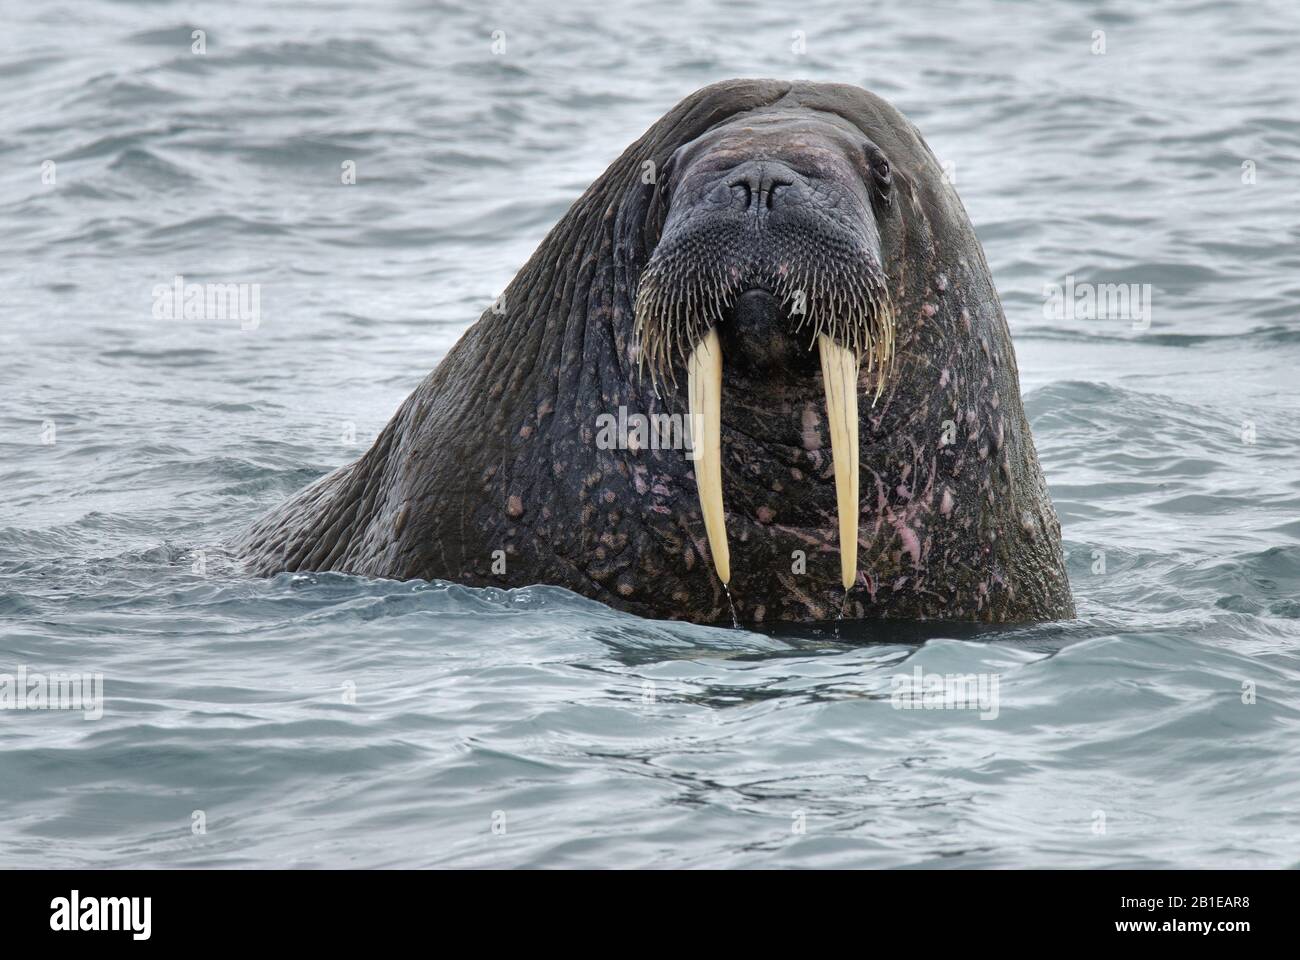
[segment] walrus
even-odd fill
[[[1069,618],[1075,614],[1056,518],[1023,409],[1012,342],[984,254],[961,202],[917,129],[884,99],[851,85],[735,79],[705,87],[681,101],[624,152],[569,209],[507,288],[406,400],[364,455],[313,484],[256,523],[237,546],[253,572],[334,571],[381,578],[443,580],[478,586],[557,585],[636,615],[713,624],[888,618],[1016,623]]]

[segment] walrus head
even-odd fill
[[[662,173],[659,207],[666,210],[659,240],[641,278],[634,305],[641,360],[656,378],[667,376],[675,384],[673,362],[685,364],[700,503],[717,572],[724,585],[731,579],[720,470],[721,411],[727,358],[772,377],[809,375],[799,355],[818,351],[835,460],[843,588],[849,589],[856,577],[859,465],[857,385],[862,364],[876,381],[875,396],[880,394],[894,346],[894,317],[884,270],[881,223],[886,221],[894,198],[889,158],[860,130],[834,115],[776,113],[731,119],[676,149]]]
[[[572,205],[507,288],[403,405],[369,451],[264,518],[243,541],[257,570],[325,570],[509,587],[552,583],[637,614],[710,623],[879,618],[1020,621],[1069,616],[1073,609],[1056,520],[1024,415],[1009,332],[979,241],[943,169],[910,122],[885,100],[852,85],[734,79],[695,91],[649,127]]]
[[[636,324],[644,359],[656,375],[668,372],[671,353],[683,360],[714,325],[737,321],[778,339],[764,346],[780,354],[782,334],[814,344],[819,334],[870,359],[887,360],[892,350],[892,319],[883,270],[878,210],[888,212],[892,188],[889,162],[879,148],[842,122],[811,117],[792,124],[784,117],[733,120],[678,148],[663,171],[659,201],[667,209],[661,237],[642,276],[636,299]],[[741,318],[728,317],[743,297]]]

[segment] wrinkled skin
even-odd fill
[[[684,360],[695,336],[715,325],[723,344],[722,476],[731,558],[730,596],[740,622],[891,618],[1029,622],[1074,616],[1056,519],[1022,408],[1015,359],[1001,306],[969,219],[933,156],[911,124],[886,102],[854,86],[732,80],[700,90],[675,107],[619,158],[568,211],[507,289],[501,310],[486,312],[402,406],[365,456],[319,481],[258,522],[239,545],[255,571],[333,570],[380,577],[442,579],[480,586],[555,584],[639,615],[712,623],[731,622],[731,605],[710,558],[691,461],[681,449],[607,449],[599,442],[601,414],[686,414]],[[846,597],[840,581],[837,511],[825,401],[810,322],[800,327],[781,286],[782,267],[819,266],[842,292],[852,269],[887,293],[894,358],[860,374],[861,465],[858,578]],[[700,312],[636,321],[638,285],[678,244],[694,244],[685,262],[726,269],[730,288],[717,318]],[[885,311],[838,309],[815,298],[814,321],[837,323],[837,342],[886,327]]]

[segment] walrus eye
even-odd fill
[[[891,168],[887,159],[880,152],[873,151],[870,162],[876,194],[885,205],[890,205],[892,192],[892,183]]]

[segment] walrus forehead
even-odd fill
[[[809,178],[860,177],[866,173],[864,149],[869,143],[862,131],[839,116],[800,107],[796,110],[754,111],[733,116],[679,147],[674,153],[672,163],[682,177],[716,173],[747,160],[777,160]]]

